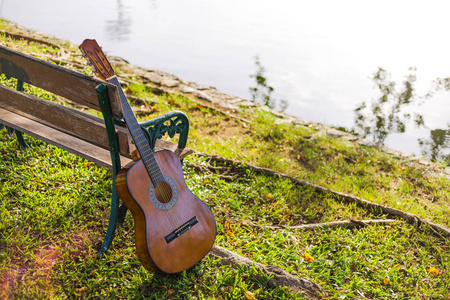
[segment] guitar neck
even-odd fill
[[[153,154],[153,150],[151,149],[142,129],[138,123],[136,118],[128,101],[124,93],[118,80],[117,76],[114,76],[107,78],[107,81],[117,86],[119,91],[120,99],[121,104],[123,112],[125,122],[135,144],[137,149],[150,177],[152,182],[155,187],[159,182],[165,180]]]

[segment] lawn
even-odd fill
[[[314,126],[278,124],[276,115],[258,107],[242,107],[231,115],[195,99],[172,91],[162,92],[155,84],[146,83],[116,67],[127,95],[137,107],[150,113],[138,115],[141,120],[175,109],[187,112],[191,124],[188,146],[209,155],[217,155],[245,163],[223,164],[200,155],[189,155],[184,162],[185,183],[214,211],[218,227],[216,244],[263,264],[275,265],[294,275],[307,277],[324,287],[323,299],[450,299],[449,237],[435,232],[426,226],[417,228],[401,219],[390,223],[349,228],[331,228],[326,226],[312,230],[299,229],[294,226],[345,220],[385,220],[393,217],[343,201],[334,193],[318,193],[312,188],[281,177],[255,171],[244,164],[249,164],[266,168],[328,188],[412,213],[442,225],[449,226],[450,196],[448,191],[449,179],[435,170],[408,158],[396,157],[378,149],[323,134]],[[128,214],[125,224],[120,228],[107,256],[100,259],[96,255],[105,233],[109,215],[112,179],[110,171],[36,139],[26,136],[31,149],[21,150],[15,138],[2,129],[0,135],[0,291],[1,298],[91,298],[162,299],[307,299],[302,293],[271,284],[269,275],[245,266],[234,268],[208,256],[193,268],[178,275],[166,276],[151,274],[141,266],[135,253],[132,215]],[[29,41],[20,41],[4,36],[1,44],[53,61],[64,56],[59,64],[89,74],[89,68],[84,68],[77,47],[60,41],[57,47]],[[26,85],[26,91],[54,101],[62,101],[48,93]],[[2,30],[14,32],[17,28],[4,20]],[[2,83],[11,84],[3,77]]]

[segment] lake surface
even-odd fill
[[[169,72],[183,79],[215,87],[224,92],[248,99],[252,98],[248,89],[256,84],[250,76],[256,72],[255,56],[259,56],[268,84],[274,88],[273,96],[278,99],[286,99],[289,103],[288,114],[329,125],[349,127],[354,126],[354,108],[363,101],[370,101],[380,96],[371,78],[380,66],[392,74],[392,80],[401,83],[412,65],[417,68],[416,94],[422,95],[429,91],[433,78],[450,76],[450,42],[447,36],[450,25],[448,14],[450,6],[446,1],[371,1],[279,1],[250,0],[241,1],[173,0],[162,1],[156,0],[39,0],[0,0],[1,16],[26,27],[80,44],[85,38],[95,38],[108,54],[122,57],[133,64]],[[411,107],[411,111],[418,110],[423,114],[427,128],[415,129],[411,123],[406,133],[389,135],[385,142],[387,146],[407,153],[422,154],[417,138],[430,139],[430,130],[447,128],[450,121],[450,92],[439,92],[419,107]]]

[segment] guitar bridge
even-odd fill
[[[196,224],[198,223],[198,220],[196,216],[194,216],[194,217],[176,229],[164,238],[168,244],[180,236],[195,225]]]

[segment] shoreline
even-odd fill
[[[262,109],[271,113],[276,118],[275,124],[280,125],[284,124],[298,126],[304,126],[315,129],[310,138],[322,136],[341,139],[364,146],[374,147],[399,159],[405,160],[406,164],[417,163],[430,169],[432,176],[445,176],[450,179],[450,167],[445,167],[435,162],[374,143],[364,138],[315,122],[307,120],[284,113],[239,97],[224,93],[211,86],[203,85],[190,81],[184,80],[175,75],[159,70],[145,68],[131,64],[123,58],[115,56],[109,56],[110,63],[123,71],[117,76],[122,80],[132,82],[124,78],[137,77],[144,83],[149,85],[162,93],[169,93],[182,95],[200,103],[204,106],[215,110],[245,122],[250,122],[238,116],[241,109]],[[66,48],[78,49],[78,46],[66,40],[51,36],[47,34],[27,28],[8,20],[0,18],[4,22],[15,29],[15,32],[0,31],[3,34],[17,40],[23,39],[52,46],[62,50],[59,56],[50,55],[46,58],[56,63],[61,63],[83,68],[85,63],[79,52],[78,59],[70,59],[70,53]]]

